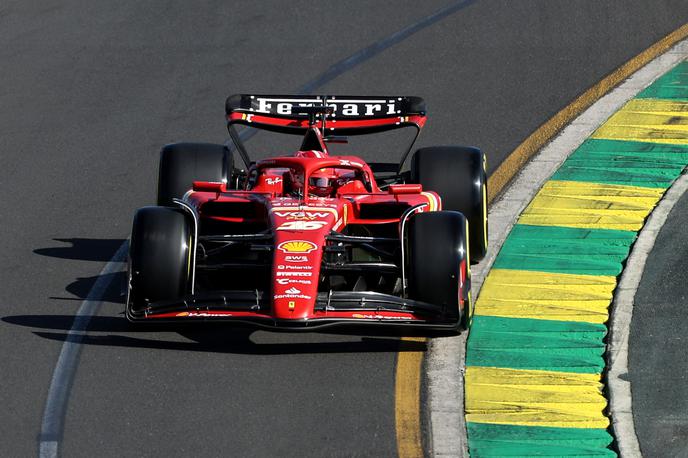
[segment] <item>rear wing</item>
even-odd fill
[[[298,107],[307,107],[317,105],[326,105],[331,108],[331,113],[324,114],[324,120],[319,120],[322,126],[324,135],[358,135],[379,132],[411,126],[421,131],[426,119],[425,101],[421,98],[410,96],[322,96],[296,95],[257,95],[239,94],[228,97],[226,103],[226,113],[228,125],[239,124],[282,133],[303,135],[309,128],[309,116],[305,113],[299,113]]]

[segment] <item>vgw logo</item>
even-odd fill
[[[296,211],[277,211],[273,213],[281,218],[285,218],[291,220],[304,220],[311,221],[317,219],[324,219],[332,213],[324,212]]]

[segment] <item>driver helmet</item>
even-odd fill
[[[309,178],[308,193],[320,197],[332,197],[336,189],[338,182],[338,177],[333,169],[323,168],[312,173]]]

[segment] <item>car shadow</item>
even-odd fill
[[[69,333],[75,317],[71,315],[20,315],[3,317],[1,321],[14,325],[34,328],[33,333],[42,338],[59,341],[75,341],[85,345],[90,345],[168,350],[263,355],[330,353],[381,352],[425,352],[429,344],[423,339],[404,339],[404,337],[443,337],[451,333],[404,327],[388,327],[353,326],[329,328],[307,332],[287,331],[272,333],[283,337],[272,339],[252,339],[252,335],[261,329],[248,326],[215,323],[165,324],[132,324],[122,316],[92,316],[89,321],[88,334],[76,336]],[[108,262],[126,240],[115,239],[64,238],[53,240],[70,244],[68,246],[34,249],[36,254],[64,259]],[[74,297],[50,297],[59,300],[85,300],[98,280],[105,277],[109,287],[97,300],[124,305],[125,272],[117,272],[76,279],[64,289]],[[318,336],[306,338],[307,342],[298,341],[304,339],[287,337],[289,334]],[[173,339],[169,339],[169,333],[176,334]]]
[[[50,296],[49,299],[64,300],[83,300],[88,299],[88,296],[96,282],[102,278],[106,279],[108,287],[96,299],[99,301],[121,304],[125,304],[126,292],[126,276],[124,271],[109,274],[78,278],[74,281],[66,286],[64,290],[73,295],[72,297]]]
[[[121,246],[126,243],[126,239],[65,238],[55,238],[54,241],[63,243],[68,245],[62,246],[34,249],[33,252],[38,255],[68,260],[74,260],[104,262],[110,261]],[[109,274],[78,278],[65,287],[65,291],[71,295],[59,296],[50,296],[49,299],[76,301],[87,299],[90,292],[97,281],[102,278],[106,278],[108,287],[104,294],[99,296],[98,300],[123,304],[124,298],[125,276],[122,271]]]
[[[81,238],[55,238],[54,241],[69,244],[69,246],[61,246],[55,247],[39,248],[32,251],[38,255],[64,259],[105,262],[110,261],[119,248],[126,240],[124,239],[103,239]]]
[[[305,333],[273,333],[280,336],[276,342],[256,342],[251,336],[259,330],[253,327],[233,326],[209,323],[188,325],[168,324],[131,324],[123,317],[91,316],[88,328],[89,334],[77,336],[69,333],[74,319],[73,315],[17,315],[3,317],[2,321],[9,324],[41,329],[32,331],[36,335],[49,340],[77,342],[86,345],[183,351],[261,355],[344,353],[425,352],[428,348],[427,341],[419,339],[409,340],[399,338],[411,335],[420,336],[418,332],[411,333],[407,330],[343,328],[332,332],[319,332],[307,338],[311,341],[303,342],[298,336]],[[166,338],[170,331],[188,339],[184,341]],[[356,339],[341,341],[348,336]],[[428,336],[427,330],[423,335]]]

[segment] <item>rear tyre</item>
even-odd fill
[[[187,217],[180,209],[153,206],[141,208],[136,212],[133,223],[129,252],[129,286],[127,304],[127,315],[141,311],[149,304],[154,302],[178,299],[186,294],[189,286],[190,278],[192,235],[192,229]]]
[[[461,213],[452,211],[439,211],[417,214],[409,220],[407,243],[408,251],[408,294],[411,299],[443,306],[443,319],[455,324],[457,330],[468,327],[470,323],[470,259],[467,234],[468,224],[466,219]]]
[[[202,143],[177,143],[163,147],[160,154],[157,200],[157,204],[161,206],[172,206],[174,198],[181,199],[188,190],[192,188],[193,181],[231,182],[231,171],[233,167],[232,155],[225,145]]]
[[[482,260],[487,253],[488,244],[487,197],[486,161],[484,153],[477,148],[457,146],[426,147],[418,150],[413,155],[411,166],[411,182],[422,184],[424,190],[437,192],[441,196],[443,210],[458,211],[465,215],[469,222],[470,245],[472,262],[476,263]]]

